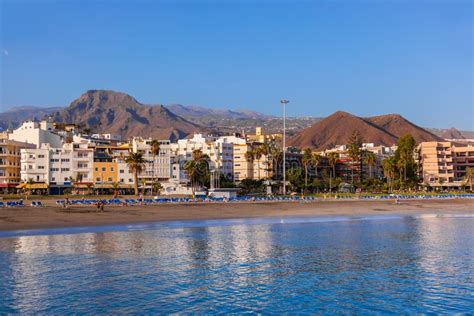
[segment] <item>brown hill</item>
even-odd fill
[[[465,139],[464,135],[458,130],[454,128],[450,128],[445,130],[444,130],[441,135],[442,138],[447,139]]]
[[[362,136],[365,142],[373,143],[377,145],[383,145],[390,146],[396,143],[398,137],[411,133],[417,142],[431,140],[440,140],[439,137],[415,125],[398,115],[385,115],[368,118],[361,118],[346,112],[338,111],[324,119],[301,131],[293,137],[289,139],[288,145],[300,148],[309,147],[320,150],[328,149],[337,145],[347,144],[349,138],[354,131],[358,131]]]
[[[364,119],[380,127],[391,134],[396,136],[397,138],[406,134],[410,134],[414,137],[417,142],[430,141],[435,140],[442,141],[443,139],[428,131],[418,126],[407,120],[399,114],[386,114],[388,115],[383,115],[371,117]]]
[[[83,94],[55,117],[56,121],[86,125],[97,132],[106,132],[120,135],[125,139],[134,136],[152,137],[159,139],[169,139],[173,141],[180,138],[183,138],[192,133],[205,131],[205,129],[174,114],[161,105],[150,106],[141,104],[135,99],[127,94],[113,91],[101,90],[90,90]]]

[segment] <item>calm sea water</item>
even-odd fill
[[[329,313],[472,312],[474,308],[474,216],[422,216],[408,217],[281,219],[175,222],[152,225],[17,232],[0,234],[0,313],[174,313],[242,313],[246,312],[269,313]]]

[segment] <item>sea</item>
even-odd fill
[[[193,221],[178,221],[118,226],[110,226],[0,232],[0,314],[204,314],[329,314],[472,313],[474,309],[474,215],[441,215],[411,216],[325,217],[295,217]]]

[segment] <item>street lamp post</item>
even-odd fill
[[[283,155],[283,195],[286,195],[286,106],[289,102],[289,100],[283,99],[279,101],[283,106]]]

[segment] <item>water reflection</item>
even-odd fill
[[[162,227],[158,229],[131,231],[118,231],[61,235],[26,236],[0,239],[0,312],[46,313],[149,312],[291,312],[350,312],[434,311],[438,312],[467,311],[474,304],[472,271],[474,267],[474,217],[426,217],[420,218],[405,217],[396,219],[374,220],[358,220],[278,224],[183,227]]]

